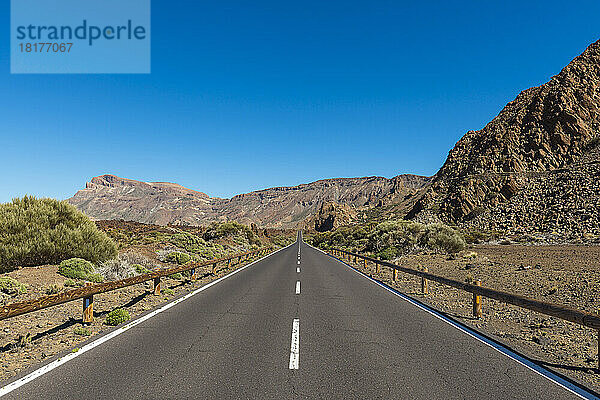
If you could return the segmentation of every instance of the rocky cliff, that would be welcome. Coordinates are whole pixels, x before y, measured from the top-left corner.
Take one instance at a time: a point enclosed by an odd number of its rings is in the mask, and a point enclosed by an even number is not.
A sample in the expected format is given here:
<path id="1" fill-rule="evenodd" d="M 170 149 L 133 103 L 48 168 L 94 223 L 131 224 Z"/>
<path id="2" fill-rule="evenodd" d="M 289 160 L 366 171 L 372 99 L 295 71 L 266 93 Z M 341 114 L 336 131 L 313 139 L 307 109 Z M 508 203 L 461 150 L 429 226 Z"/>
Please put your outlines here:
<path id="1" fill-rule="evenodd" d="M 338 220 L 351 221 L 356 215 L 356 210 L 372 207 L 394 199 L 414 195 L 428 182 L 429 178 L 412 175 L 401 175 L 390 179 L 379 177 L 328 179 L 292 187 L 277 187 L 234 196 L 230 199 L 211 198 L 204 193 L 188 189 L 176 184 L 159 182 L 144 182 L 121 178 L 111 175 L 103 175 L 92 179 L 85 188 L 77 192 L 69 201 L 94 219 L 120 219 L 165 225 L 176 224 L 204 225 L 217 221 L 234 220 L 248 224 L 254 223 L 262 227 L 292 228 L 303 226 L 303 220 L 317 216 L 326 219 L 327 207 L 321 208 L 325 204 L 335 208 Z"/>
<path id="2" fill-rule="evenodd" d="M 595 151 L 600 131 L 600 40 L 591 45 L 546 84 L 525 90 L 503 108 L 500 114 L 481 130 L 467 132 L 450 152 L 445 163 L 408 214 L 408 218 L 422 218 L 437 217 L 447 222 L 518 231 L 551 231 L 556 230 L 588 232 L 591 228 L 598 230 L 598 212 L 595 206 L 600 198 L 598 183 L 598 158 Z"/>

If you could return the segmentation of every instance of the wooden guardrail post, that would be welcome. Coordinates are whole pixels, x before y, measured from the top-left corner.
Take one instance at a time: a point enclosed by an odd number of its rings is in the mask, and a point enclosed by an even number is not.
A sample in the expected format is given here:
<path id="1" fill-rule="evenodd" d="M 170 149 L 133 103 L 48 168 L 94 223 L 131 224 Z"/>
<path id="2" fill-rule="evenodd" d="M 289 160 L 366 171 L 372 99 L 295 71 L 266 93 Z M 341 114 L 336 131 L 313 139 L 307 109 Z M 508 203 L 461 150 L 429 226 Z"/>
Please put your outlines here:
<path id="1" fill-rule="evenodd" d="M 398 270 L 394 268 L 393 271 L 393 281 L 397 281 L 398 279 Z"/>
<path id="2" fill-rule="evenodd" d="M 362 260 L 364 261 L 364 268 L 367 269 L 367 260 L 366 259 Z"/>
<path id="3" fill-rule="evenodd" d="M 217 262 L 213 263 L 212 271 L 213 275 L 216 271 L 217 269 L 217 263 L 215 263 Z"/>
<path id="4" fill-rule="evenodd" d="M 482 316 L 482 309 L 481 296 L 476 294 L 473 294 L 473 316 L 477 318 L 481 318 Z M 481 281 L 477 279 L 474 283 L 475 286 L 481 286 Z"/>
<path id="5" fill-rule="evenodd" d="M 161 278 L 159 277 L 155 277 L 153 283 L 154 281 L 154 295 L 160 295 L 161 289 Z"/>
<path id="6" fill-rule="evenodd" d="M 426 278 L 422 277 L 421 278 L 421 293 L 423 294 L 427 294 L 428 292 L 428 282 Z M 428 268 L 424 266 L 423 271 L 424 272 L 428 273 Z"/>
<path id="7" fill-rule="evenodd" d="M 376 264 L 376 273 L 379 274 L 380 272 L 380 265 L 377 261 L 375 264 Z"/>
<path id="8" fill-rule="evenodd" d="M 227 262 L 227 268 L 229 268 L 231 264 L 231 259 L 228 259 Z"/>
<path id="9" fill-rule="evenodd" d="M 190 279 L 191 281 L 195 281 L 197 279 L 196 272 L 196 268 L 194 268 L 190 270 Z"/>
<path id="10" fill-rule="evenodd" d="M 93 295 L 86 297 L 83 298 L 83 310 L 82 323 L 85 324 L 91 324 L 93 321 Z M 86 281 L 85 286 L 91 286 L 92 284 L 91 282 L 87 282 Z"/>

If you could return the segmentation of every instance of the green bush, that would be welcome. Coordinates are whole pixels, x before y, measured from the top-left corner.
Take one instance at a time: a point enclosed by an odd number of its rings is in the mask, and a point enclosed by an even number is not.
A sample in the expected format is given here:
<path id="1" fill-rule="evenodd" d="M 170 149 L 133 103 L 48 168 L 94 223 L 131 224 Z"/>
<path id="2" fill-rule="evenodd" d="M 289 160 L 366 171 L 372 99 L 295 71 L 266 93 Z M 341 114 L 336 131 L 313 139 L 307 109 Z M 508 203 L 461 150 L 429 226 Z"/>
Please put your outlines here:
<path id="1" fill-rule="evenodd" d="M 78 287 L 83 286 L 83 282 L 78 282 L 72 280 L 72 279 L 68 279 L 64 281 L 63 286 L 66 287 Z"/>
<path id="2" fill-rule="evenodd" d="M 455 253 L 465 248 L 466 244 L 464 239 L 459 232 L 448 226 L 440 223 L 434 224 L 423 224 L 410 221 L 398 220 L 393 220 L 376 224 L 372 223 L 368 224 L 342 227 L 335 230 L 316 234 L 310 238 L 313 245 L 323 249 L 338 248 L 354 251 L 371 253 L 385 260 L 389 260 L 399 257 L 404 254 L 415 253 L 422 251 L 431 251 L 451 253 Z"/>
<path id="3" fill-rule="evenodd" d="M 211 240 L 226 237 L 233 237 L 236 242 L 242 239 L 252 245 L 260 245 L 261 242 L 257 235 L 249 227 L 234 221 L 223 223 L 213 223 L 203 234 L 204 239 Z"/>
<path id="4" fill-rule="evenodd" d="M 56 264 L 66 259 L 77 257 L 83 258 L 96 263 L 115 257 L 117 252 L 114 242 L 104 233 L 97 228 L 94 222 L 67 202 L 50 199 L 38 199 L 32 196 L 26 196 L 21 199 L 14 199 L 11 203 L 0 204 L 0 273 L 12 270 L 19 266 L 34 266 L 46 264 Z"/>
<path id="5" fill-rule="evenodd" d="M 150 273 L 151 271 L 142 265 L 138 264 L 134 264 L 133 267 L 134 267 L 137 274 L 143 274 Z"/>
<path id="6" fill-rule="evenodd" d="M 81 327 L 76 327 L 73 331 L 74 334 L 84 336 L 89 336 L 92 334 L 91 330 Z"/>
<path id="7" fill-rule="evenodd" d="M 397 248 L 393 247 L 388 247 L 375 254 L 377 255 L 376 256 L 382 260 L 391 260 L 401 255 L 399 250 Z"/>
<path id="8" fill-rule="evenodd" d="M 92 282 L 102 282 L 103 279 L 101 275 L 94 272 L 94 267 L 92 263 L 86 260 L 79 258 L 70 258 L 72 259 L 65 260 L 61 262 L 58 269 L 58 273 L 68 278 L 75 279 L 80 279 Z"/>
<path id="9" fill-rule="evenodd" d="M 15 295 L 24 293 L 28 292 L 26 286 L 15 279 L 10 277 L 0 277 L 0 292 L 10 295 Z"/>
<path id="10" fill-rule="evenodd" d="M 202 238 L 187 232 L 183 232 L 172 235 L 168 241 L 179 248 L 184 249 L 189 252 L 195 253 L 199 253 L 203 251 L 207 246 L 207 242 Z"/>
<path id="11" fill-rule="evenodd" d="M 170 252 L 166 257 L 166 261 L 171 263 L 175 263 L 181 265 L 188 263 L 191 259 L 191 258 L 188 254 L 179 252 Z"/>
<path id="12" fill-rule="evenodd" d="M 45 291 L 46 295 L 51 295 L 56 294 L 60 292 L 60 288 L 58 285 L 54 284 L 46 288 Z"/>
<path id="13" fill-rule="evenodd" d="M 130 315 L 128 311 L 124 309 L 116 309 L 112 311 L 107 315 L 105 322 L 107 325 L 116 326 L 130 319 Z"/>
<path id="14" fill-rule="evenodd" d="M 433 250 L 440 251 L 452 254 L 453 253 L 457 253 L 466 247 L 466 242 L 460 233 L 453 229 L 441 223 L 426 225 L 421 240 L 422 244 L 426 247 Z"/>

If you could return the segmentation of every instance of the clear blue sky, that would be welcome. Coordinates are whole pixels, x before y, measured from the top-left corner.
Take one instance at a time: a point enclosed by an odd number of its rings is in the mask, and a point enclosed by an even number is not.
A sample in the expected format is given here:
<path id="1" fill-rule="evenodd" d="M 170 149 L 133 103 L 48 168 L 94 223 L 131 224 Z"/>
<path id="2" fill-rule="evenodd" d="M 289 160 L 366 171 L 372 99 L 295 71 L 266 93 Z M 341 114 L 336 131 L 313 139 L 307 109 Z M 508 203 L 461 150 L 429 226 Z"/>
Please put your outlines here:
<path id="1" fill-rule="evenodd" d="M 9 1 L 3 1 L 0 55 L 0 202 L 26 194 L 67 199 L 94 176 L 106 173 L 147 181 L 173 181 L 220 198 L 272 186 L 293 185 L 323 178 L 377 175 L 390 177 L 403 173 L 431 175 L 441 166 L 450 148 L 468 130 L 480 129 L 523 89 L 544 83 L 600 36 L 600 1 L 539 1 L 459 2 L 345 1 L 222 1 L 214 2 L 154 0 L 152 6 L 152 73 L 148 75 L 9 75 Z"/>

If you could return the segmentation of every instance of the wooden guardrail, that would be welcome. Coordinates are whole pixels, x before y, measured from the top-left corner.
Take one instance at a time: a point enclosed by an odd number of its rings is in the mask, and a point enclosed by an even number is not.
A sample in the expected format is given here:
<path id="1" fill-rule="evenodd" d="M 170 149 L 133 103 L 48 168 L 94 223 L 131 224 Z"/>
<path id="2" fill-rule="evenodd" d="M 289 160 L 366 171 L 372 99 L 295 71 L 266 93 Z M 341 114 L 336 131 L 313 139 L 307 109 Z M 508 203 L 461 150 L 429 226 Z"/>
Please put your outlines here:
<path id="1" fill-rule="evenodd" d="M 369 261 L 375 264 L 377 272 L 379 272 L 379 266 L 389 267 L 393 272 L 393 279 L 397 281 L 397 271 L 420 277 L 423 292 L 427 292 L 427 280 L 433 281 L 468 292 L 473 294 L 473 317 L 482 317 L 482 310 L 481 297 L 491 298 L 502 302 L 568 321 L 590 328 L 595 329 L 598 333 L 599 347 L 600 351 L 600 315 L 587 312 L 561 305 L 549 303 L 510 293 L 481 286 L 481 281 L 476 281 L 471 284 L 431 274 L 427 270 L 421 271 L 397 265 L 381 260 L 339 249 L 332 249 L 331 254 L 336 257 L 346 258 L 349 262 L 353 257 L 356 263 L 360 259 L 364 261 L 365 267 Z M 599 369 L 600 367 L 600 355 L 599 357 Z"/>
<path id="2" fill-rule="evenodd" d="M 191 281 L 197 278 L 196 269 L 212 266 L 212 273 L 216 272 L 219 264 L 225 264 L 222 268 L 228 268 L 233 261 L 235 265 L 254 256 L 267 255 L 273 248 L 267 247 L 218 259 L 214 259 L 199 263 L 192 263 L 172 268 L 156 270 L 152 272 L 120 280 L 96 284 L 86 283 L 86 286 L 51 295 L 41 297 L 34 299 L 8 304 L 0 307 L 0 320 L 28 313 L 83 298 L 83 323 L 89 323 L 93 321 L 93 295 L 104 293 L 129 286 L 153 280 L 154 284 L 154 294 L 160 294 L 160 282 L 162 277 L 191 270 Z"/>

